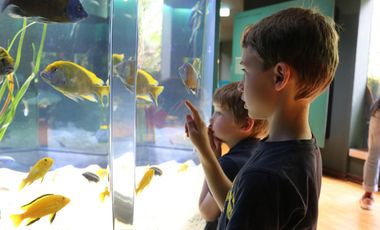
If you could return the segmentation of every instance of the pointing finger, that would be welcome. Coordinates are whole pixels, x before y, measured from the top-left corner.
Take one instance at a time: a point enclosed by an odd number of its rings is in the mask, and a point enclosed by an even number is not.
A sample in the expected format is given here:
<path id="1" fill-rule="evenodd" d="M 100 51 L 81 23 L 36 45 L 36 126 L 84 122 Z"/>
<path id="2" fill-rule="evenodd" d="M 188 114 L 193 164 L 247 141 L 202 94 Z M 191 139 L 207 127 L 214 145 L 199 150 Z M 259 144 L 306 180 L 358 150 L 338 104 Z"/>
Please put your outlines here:
<path id="1" fill-rule="evenodd" d="M 194 132 L 197 131 L 197 126 L 195 122 L 191 116 L 189 115 L 187 115 L 186 118 L 186 122 L 187 130 L 189 134 L 189 135 Z"/>
<path id="2" fill-rule="evenodd" d="M 187 107 L 191 112 L 195 121 L 198 122 L 202 121 L 202 120 L 197 109 L 194 107 L 190 101 L 186 100 L 185 103 L 185 104 Z"/>

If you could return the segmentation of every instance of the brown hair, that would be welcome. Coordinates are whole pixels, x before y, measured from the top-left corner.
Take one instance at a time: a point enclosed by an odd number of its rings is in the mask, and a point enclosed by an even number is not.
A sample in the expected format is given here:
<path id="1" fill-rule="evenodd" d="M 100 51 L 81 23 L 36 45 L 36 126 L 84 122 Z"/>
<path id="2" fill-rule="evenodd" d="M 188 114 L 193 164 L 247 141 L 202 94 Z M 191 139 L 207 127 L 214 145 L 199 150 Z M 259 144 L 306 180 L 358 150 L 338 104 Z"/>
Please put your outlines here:
<path id="1" fill-rule="evenodd" d="M 330 19 L 311 9 L 295 8 L 290 8 L 278 12 L 268 17 L 263 19 L 256 24 L 248 26 L 243 33 L 241 44 L 243 48 L 251 47 L 256 50 L 264 61 L 263 68 L 267 69 L 274 66 L 279 62 L 285 62 L 293 67 L 299 75 L 298 84 L 299 89 L 294 99 L 313 98 L 321 93 L 332 81 L 339 61 L 338 50 L 338 43 L 339 37 L 335 29 L 335 23 Z"/>
<path id="2" fill-rule="evenodd" d="M 236 124 L 243 124 L 247 119 L 251 119 L 248 114 L 248 111 L 244 107 L 245 102 L 241 99 L 242 93 L 238 88 L 238 82 L 234 82 L 221 87 L 216 90 L 213 96 L 213 103 L 220 105 L 224 109 L 232 112 Z M 250 137 L 262 138 L 266 136 L 268 131 L 268 122 L 265 120 L 254 120 L 254 124 Z"/>

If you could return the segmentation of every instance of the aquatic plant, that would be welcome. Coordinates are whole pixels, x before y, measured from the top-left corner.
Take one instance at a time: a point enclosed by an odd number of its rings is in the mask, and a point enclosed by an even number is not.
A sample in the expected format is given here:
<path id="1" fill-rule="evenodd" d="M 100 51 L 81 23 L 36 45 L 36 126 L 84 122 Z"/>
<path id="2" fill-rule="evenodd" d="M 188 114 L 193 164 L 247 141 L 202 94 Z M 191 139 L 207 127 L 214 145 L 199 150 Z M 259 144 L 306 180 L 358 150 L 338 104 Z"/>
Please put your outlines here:
<path id="1" fill-rule="evenodd" d="M 35 23 L 33 22 L 27 25 L 27 21 L 25 18 L 21 29 L 16 33 L 9 46 L 8 51 L 11 49 L 17 37 L 20 35 L 20 39 L 19 39 L 15 64 L 13 73 L 8 75 L 4 83 L 0 89 L 0 98 L 2 98 L 5 92 L 6 88 L 8 89 L 8 95 L 6 99 L 0 112 L 0 142 L 5 134 L 7 129 L 12 122 L 14 118 L 16 111 L 18 105 L 28 89 L 31 82 L 35 78 L 40 66 L 43 49 L 45 41 L 47 25 L 45 23 L 43 26 L 43 30 L 40 43 L 39 49 L 36 58 L 33 58 L 34 67 L 32 72 L 19 89 L 16 94 L 14 91 L 14 79 L 13 77 L 17 70 L 22 56 L 22 48 L 24 40 L 26 29 Z"/>

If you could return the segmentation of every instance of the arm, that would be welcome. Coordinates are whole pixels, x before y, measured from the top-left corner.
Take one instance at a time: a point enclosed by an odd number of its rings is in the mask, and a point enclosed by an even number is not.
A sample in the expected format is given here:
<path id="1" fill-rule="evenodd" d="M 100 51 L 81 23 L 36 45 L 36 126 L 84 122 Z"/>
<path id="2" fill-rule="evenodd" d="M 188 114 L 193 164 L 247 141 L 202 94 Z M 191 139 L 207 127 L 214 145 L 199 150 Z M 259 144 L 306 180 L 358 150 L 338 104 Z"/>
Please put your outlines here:
<path id="1" fill-rule="evenodd" d="M 203 219 L 207 221 L 213 221 L 217 220 L 217 219 L 220 214 L 220 210 L 216 202 L 209 192 L 209 189 L 206 180 L 205 180 L 203 184 L 203 185 L 199 201 L 199 210 Z"/>
<path id="2" fill-rule="evenodd" d="M 212 194 L 219 207 L 219 209 L 223 210 L 225 199 L 228 192 L 232 187 L 232 184 L 224 173 L 210 145 L 207 127 L 201 118 L 196 108 L 188 101 L 186 101 L 186 105 L 193 115 L 186 115 L 186 122 L 185 126 L 186 132 L 192 142 L 198 150 L 198 154 L 206 176 L 206 180 Z"/>
<path id="3" fill-rule="evenodd" d="M 206 180 L 204 180 L 204 181 L 201 192 L 199 199 L 199 201 L 198 206 L 200 207 L 207 194 L 209 191 Z"/>

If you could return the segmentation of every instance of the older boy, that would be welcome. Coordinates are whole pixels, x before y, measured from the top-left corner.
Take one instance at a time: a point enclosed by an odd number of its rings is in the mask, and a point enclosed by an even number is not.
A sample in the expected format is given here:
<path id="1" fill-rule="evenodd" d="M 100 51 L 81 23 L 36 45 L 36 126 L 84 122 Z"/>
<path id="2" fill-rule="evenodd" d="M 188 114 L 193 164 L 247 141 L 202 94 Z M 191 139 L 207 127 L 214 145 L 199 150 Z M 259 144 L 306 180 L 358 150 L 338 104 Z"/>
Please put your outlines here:
<path id="1" fill-rule="evenodd" d="M 321 157 L 315 139 L 312 135 L 308 120 L 310 103 L 332 82 L 338 63 L 338 37 L 333 22 L 313 10 L 298 8 L 290 8 L 271 15 L 245 30 L 242 40 L 243 54 L 241 63 L 245 74 L 240 86 L 245 104 L 251 118 L 268 120 L 270 129 L 268 137 L 258 147 L 253 155 L 239 173 L 232 184 L 224 175 L 214 155 L 208 142 L 207 129 L 198 112 L 190 103 L 186 103 L 193 114 L 186 117 L 186 127 L 191 140 L 198 150 L 210 189 L 219 206 L 224 209 L 219 222 L 218 229 L 317 229 L 318 205 L 321 183 Z"/>
<path id="2" fill-rule="evenodd" d="M 248 112 L 244 107 L 244 101 L 241 100 L 242 92 L 238 90 L 238 83 L 234 82 L 226 85 L 215 91 L 213 98 L 214 112 L 210 121 L 209 130 L 210 143 L 215 154 L 225 174 L 231 182 L 233 181 L 237 174 L 250 157 L 257 146 L 260 139 L 267 135 L 267 121 L 263 120 L 253 120 L 248 116 Z M 210 193 L 207 183 L 205 180 L 199 199 L 199 209 L 202 216 L 207 222 L 204 230 L 212 230 L 217 228 L 217 221 L 220 214 L 220 210 L 216 202 Z M 221 143 L 225 143 L 230 149 L 227 153 L 221 156 Z"/>

